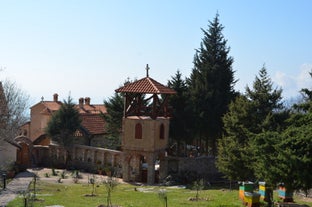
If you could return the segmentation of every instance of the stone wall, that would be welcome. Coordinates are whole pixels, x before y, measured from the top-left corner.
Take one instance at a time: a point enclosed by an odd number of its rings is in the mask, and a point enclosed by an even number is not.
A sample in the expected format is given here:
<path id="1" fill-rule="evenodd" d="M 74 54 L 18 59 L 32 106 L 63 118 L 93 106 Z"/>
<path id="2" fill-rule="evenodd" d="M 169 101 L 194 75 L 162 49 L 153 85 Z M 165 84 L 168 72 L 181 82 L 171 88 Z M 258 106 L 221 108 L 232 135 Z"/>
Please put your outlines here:
<path id="1" fill-rule="evenodd" d="M 112 150 L 103 148 L 94 147 L 82 145 L 75 145 L 71 154 L 70 162 L 68 163 L 70 168 L 88 171 L 90 172 L 109 171 L 114 171 L 116 174 L 116 176 L 121 176 L 117 174 L 120 173 L 121 169 L 122 152 L 116 150 Z M 37 165 L 42 166 L 56 168 L 64 168 L 67 155 L 65 150 L 61 146 L 52 144 L 47 147 L 35 147 L 37 160 Z"/>
<path id="2" fill-rule="evenodd" d="M 215 165 L 215 158 L 211 156 L 202 156 L 193 158 L 189 157 L 163 157 L 160 161 L 160 167 L 159 171 L 160 181 L 165 180 L 169 174 L 177 183 L 189 183 L 195 180 L 204 178 L 206 182 L 213 182 L 219 180 L 221 176 Z M 113 170 L 116 176 L 121 177 L 122 175 L 122 167 L 124 160 L 124 152 L 102 148 L 80 145 L 75 145 L 71 158 L 70 167 L 74 169 L 87 170 L 85 171 L 93 172 Z M 35 147 L 35 157 L 37 157 L 36 162 L 41 166 L 52 167 L 56 168 L 65 167 L 66 153 L 62 147 L 57 145 L 49 145 L 49 147 Z"/>
<path id="3" fill-rule="evenodd" d="M 203 178 L 206 182 L 214 182 L 219 180 L 223 177 L 218 171 L 215 165 L 215 157 L 211 156 L 189 157 L 169 157 L 171 156 L 165 158 L 161 163 L 163 172 L 160 172 L 161 177 L 164 181 L 167 171 L 167 175 L 170 175 L 176 182 L 183 183 L 189 183 L 195 180 Z"/>

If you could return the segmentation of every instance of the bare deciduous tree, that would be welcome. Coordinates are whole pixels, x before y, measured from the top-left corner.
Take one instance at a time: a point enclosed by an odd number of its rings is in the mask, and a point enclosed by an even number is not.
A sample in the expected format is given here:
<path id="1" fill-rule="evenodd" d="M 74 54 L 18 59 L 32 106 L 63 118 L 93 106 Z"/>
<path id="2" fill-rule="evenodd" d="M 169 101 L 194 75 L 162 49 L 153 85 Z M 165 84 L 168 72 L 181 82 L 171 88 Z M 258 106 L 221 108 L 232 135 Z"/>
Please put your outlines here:
<path id="1" fill-rule="evenodd" d="M 4 83 L 0 82 L 0 126 L 1 124 L 0 131 L 0 140 L 5 140 L 10 141 L 14 139 L 18 134 L 20 126 L 25 123 L 29 120 L 29 115 L 28 117 L 27 111 L 29 107 L 29 95 L 20 88 L 18 87 L 16 83 L 9 80 L 5 80 Z"/>

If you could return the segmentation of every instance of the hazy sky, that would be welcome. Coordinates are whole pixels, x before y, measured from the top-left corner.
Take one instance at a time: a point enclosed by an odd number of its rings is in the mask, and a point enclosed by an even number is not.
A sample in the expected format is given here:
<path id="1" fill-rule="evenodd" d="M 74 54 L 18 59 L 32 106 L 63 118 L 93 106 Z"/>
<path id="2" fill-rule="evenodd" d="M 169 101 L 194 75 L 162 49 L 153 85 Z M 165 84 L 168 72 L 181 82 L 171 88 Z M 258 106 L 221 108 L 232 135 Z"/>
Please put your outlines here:
<path id="1" fill-rule="evenodd" d="M 300 88 L 312 86 L 311 77 L 307 74 L 312 68 L 312 0 L 288 0 L 236 1 L 188 0 L 130 0 L 126 1 L 86 0 L 49 0 L 42 1 L 16 0 L 4 1 L 0 0 L 0 66 L 3 70 L 0 74 L 0 81 L 8 78 L 14 81 L 32 97 L 32 104 L 40 101 L 42 96 L 47 100 L 52 100 L 53 93 L 58 93 L 61 100 L 66 98 L 70 94 L 76 103 L 79 97 L 91 97 L 91 103 L 99 103 L 113 95 L 114 91 L 127 79 L 141 78 L 145 76 L 145 65 L 149 64 L 151 77 L 164 84 L 179 70 L 184 76 L 189 77 L 193 64 L 193 57 L 203 37 L 202 29 L 208 29 L 208 20 L 212 20 L 218 11 L 221 24 L 225 27 L 223 31 L 227 44 L 231 48 L 230 54 L 234 59 L 233 69 L 237 80 L 236 89 L 244 92 L 246 84 L 251 85 L 264 63 L 270 76 L 276 85 L 283 88 L 283 96 L 288 98 L 298 96 Z"/>

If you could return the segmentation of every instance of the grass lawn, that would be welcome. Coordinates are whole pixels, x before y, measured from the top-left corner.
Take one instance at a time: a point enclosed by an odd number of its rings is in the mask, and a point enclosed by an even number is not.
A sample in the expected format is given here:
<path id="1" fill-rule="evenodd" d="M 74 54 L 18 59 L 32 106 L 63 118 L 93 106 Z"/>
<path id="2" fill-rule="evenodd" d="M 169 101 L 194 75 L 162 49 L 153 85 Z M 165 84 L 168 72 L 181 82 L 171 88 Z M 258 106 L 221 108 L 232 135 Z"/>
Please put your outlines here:
<path id="1" fill-rule="evenodd" d="M 197 191 L 186 189 L 171 187 L 145 186 L 144 187 L 127 184 L 119 184 L 114 190 L 112 194 L 112 204 L 124 207 L 163 207 L 165 206 L 159 198 L 158 193 L 160 189 L 165 189 L 167 193 L 168 203 L 168 207 L 182 207 L 186 206 L 203 207 L 241 207 L 242 203 L 238 198 L 238 191 L 236 190 L 231 191 L 220 189 L 213 189 L 200 191 L 199 197 L 207 199 L 208 200 L 196 201 L 189 201 L 189 197 L 195 197 Z M 37 201 L 34 202 L 34 207 L 42 207 L 52 205 L 61 205 L 67 207 L 97 207 L 101 204 L 106 205 L 106 193 L 104 185 L 97 186 L 95 192 L 96 196 L 86 196 L 92 193 L 92 184 L 74 184 L 50 183 L 38 180 L 37 185 Z M 24 205 L 23 196 L 21 196 L 9 203 L 8 207 L 23 207 Z"/>

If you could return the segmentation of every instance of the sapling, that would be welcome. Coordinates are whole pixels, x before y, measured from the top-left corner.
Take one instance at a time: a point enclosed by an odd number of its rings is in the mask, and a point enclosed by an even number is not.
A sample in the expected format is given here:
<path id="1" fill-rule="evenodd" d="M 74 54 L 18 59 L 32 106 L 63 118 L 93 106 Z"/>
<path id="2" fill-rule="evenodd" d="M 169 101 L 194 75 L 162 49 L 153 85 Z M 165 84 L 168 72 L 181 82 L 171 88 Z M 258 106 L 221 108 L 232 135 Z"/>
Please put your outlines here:
<path id="1" fill-rule="evenodd" d="M 167 195 L 167 191 L 164 189 L 162 189 L 158 191 L 158 196 L 161 201 L 164 202 L 165 207 L 167 207 L 167 199 L 168 199 Z"/>
<path id="2" fill-rule="evenodd" d="M 197 180 L 193 182 L 193 190 L 196 190 L 196 196 L 195 198 L 197 202 L 199 199 L 199 192 L 204 189 L 204 180 L 202 179 L 198 180 Z"/>
<path id="3" fill-rule="evenodd" d="M 107 193 L 107 207 L 112 207 L 111 196 L 111 194 L 115 187 L 118 185 L 118 181 L 114 178 L 111 176 L 107 177 L 103 182 L 103 183 L 106 189 Z"/>
<path id="4" fill-rule="evenodd" d="M 35 172 L 33 179 L 33 199 L 35 200 L 36 199 L 37 189 L 37 181 L 39 178 L 39 177 Z"/>
<path id="5" fill-rule="evenodd" d="M 96 178 L 94 175 L 89 179 L 89 183 L 92 185 L 92 189 L 91 196 L 95 196 L 95 190 Z"/>

